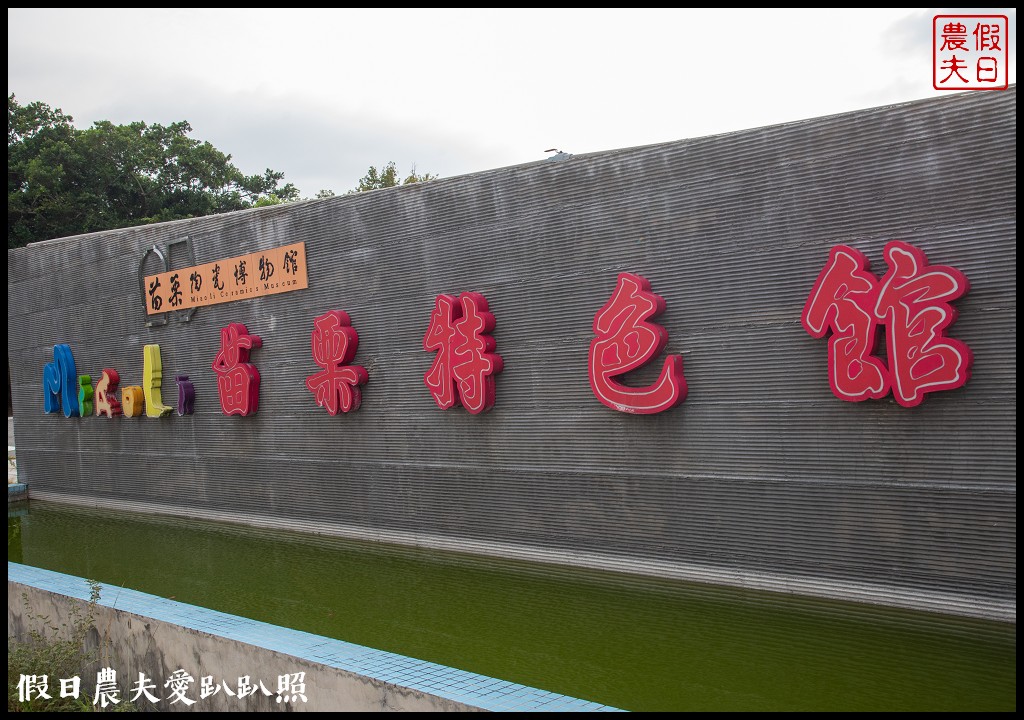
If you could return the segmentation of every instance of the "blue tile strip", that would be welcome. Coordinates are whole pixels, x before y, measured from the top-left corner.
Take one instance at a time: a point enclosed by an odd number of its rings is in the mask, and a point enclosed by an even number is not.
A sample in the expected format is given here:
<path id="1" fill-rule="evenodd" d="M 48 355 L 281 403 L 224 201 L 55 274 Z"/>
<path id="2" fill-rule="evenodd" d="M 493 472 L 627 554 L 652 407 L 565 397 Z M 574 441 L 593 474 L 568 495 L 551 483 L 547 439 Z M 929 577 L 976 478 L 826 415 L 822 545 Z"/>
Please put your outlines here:
<path id="1" fill-rule="evenodd" d="M 400 686 L 492 711 L 592 712 L 599 711 L 622 711 L 616 708 L 392 653 L 224 613 L 124 588 L 103 586 L 99 605 L 113 608 L 214 635 L 284 653 L 327 666 L 367 676 L 382 682 Z M 8 579 L 24 585 L 88 601 L 89 587 L 86 579 L 16 563 L 8 562 Z"/>
<path id="2" fill-rule="evenodd" d="M 9 483 L 8 488 L 9 502 L 16 500 L 19 500 L 27 498 L 27 485 L 23 483 Z"/>

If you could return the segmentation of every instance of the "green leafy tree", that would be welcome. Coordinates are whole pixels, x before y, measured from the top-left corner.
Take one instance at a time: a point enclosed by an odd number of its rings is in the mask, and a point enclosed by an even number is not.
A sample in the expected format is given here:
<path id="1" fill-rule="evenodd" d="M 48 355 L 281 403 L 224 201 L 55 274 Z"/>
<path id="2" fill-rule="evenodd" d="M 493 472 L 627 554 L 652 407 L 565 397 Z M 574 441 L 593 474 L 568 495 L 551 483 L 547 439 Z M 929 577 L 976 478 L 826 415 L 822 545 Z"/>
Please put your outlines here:
<path id="1" fill-rule="evenodd" d="M 350 194 L 372 190 L 392 187 L 437 179 L 438 176 L 429 173 L 417 174 L 415 164 L 412 168 L 410 173 L 404 180 L 400 179 L 394 161 L 388 163 L 379 171 L 375 166 L 371 166 L 365 176 L 359 180 L 359 186 L 347 193 Z"/>
<path id="2" fill-rule="evenodd" d="M 291 183 L 280 185 L 285 174 L 268 169 L 262 174 L 246 176 L 230 162 L 231 158 L 208 143 L 190 137 L 193 128 L 185 121 L 164 125 L 137 122 L 122 126 L 101 120 L 85 131 L 74 128 L 72 117 L 39 101 L 21 105 L 12 93 L 9 97 L 8 196 L 8 226 L 9 248 L 57 237 L 226 212 L 298 199 L 299 192 Z"/>

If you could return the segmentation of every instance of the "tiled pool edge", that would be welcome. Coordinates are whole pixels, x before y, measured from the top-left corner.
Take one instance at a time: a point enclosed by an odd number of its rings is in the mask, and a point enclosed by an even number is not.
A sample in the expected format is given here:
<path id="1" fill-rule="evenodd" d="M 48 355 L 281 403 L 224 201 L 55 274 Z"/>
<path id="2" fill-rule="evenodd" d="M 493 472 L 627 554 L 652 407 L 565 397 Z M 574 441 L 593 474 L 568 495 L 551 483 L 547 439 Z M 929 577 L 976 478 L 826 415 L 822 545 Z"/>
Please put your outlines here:
<path id="1" fill-rule="evenodd" d="M 260 649 L 299 659 L 313 665 L 357 676 L 371 684 L 439 700 L 437 709 L 503 711 L 586 712 L 619 710 L 607 706 L 388 652 L 270 624 L 119 587 L 102 586 L 99 606 L 140 618 L 144 624 L 147 618 L 182 629 L 183 636 L 198 633 L 225 644 L 241 643 L 257 654 Z M 12 631 L 12 615 L 20 606 L 21 586 L 85 602 L 89 600 L 90 587 L 84 578 L 10 562 L 8 566 L 9 602 L 8 616 L 9 636 Z M 382 710 L 378 707 L 333 708 L 337 710 Z"/>

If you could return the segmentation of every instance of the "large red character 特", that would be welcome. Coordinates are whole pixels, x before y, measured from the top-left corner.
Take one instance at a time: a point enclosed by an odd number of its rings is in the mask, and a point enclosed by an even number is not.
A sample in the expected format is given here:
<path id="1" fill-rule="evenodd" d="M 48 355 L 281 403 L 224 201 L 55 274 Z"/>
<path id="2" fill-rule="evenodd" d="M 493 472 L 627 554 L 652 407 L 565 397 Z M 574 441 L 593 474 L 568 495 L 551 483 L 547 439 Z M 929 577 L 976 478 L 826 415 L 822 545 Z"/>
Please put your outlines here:
<path id="1" fill-rule="evenodd" d="M 490 410 L 495 402 L 494 376 L 503 370 L 504 365 L 502 357 L 493 352 L 496 346 L 495 340 L 490 334 L 495 326 L 495 318 L 488 310 L 488 304 L 483 295 L 473 292 L 462 292 L 458 298 L 443 294 L 437 296 L 429 327 L 423 339 L 424 350 L 435 350 L 437 354 L 430 369 L 424 376 L 424 381 L 439 408 L 446 409 L 461 404 L 471 413 L 478 414 Z"/>

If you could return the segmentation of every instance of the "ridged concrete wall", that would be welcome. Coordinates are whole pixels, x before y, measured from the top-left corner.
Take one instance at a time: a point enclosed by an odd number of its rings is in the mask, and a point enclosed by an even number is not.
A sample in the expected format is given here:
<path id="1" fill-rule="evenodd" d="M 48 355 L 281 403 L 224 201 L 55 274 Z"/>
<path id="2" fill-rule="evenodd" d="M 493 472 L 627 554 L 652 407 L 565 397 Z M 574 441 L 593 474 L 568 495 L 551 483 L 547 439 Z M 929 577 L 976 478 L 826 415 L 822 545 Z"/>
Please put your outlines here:
<path id="1" fill-rule="evenodd" d="M 539 162 L 369 193 L 49 241 L 9 252 L 9 340 L 20 478 L 35 497 L 194 515 L 536 559 L 1015 619 L 1016 86 L 1007 91 L 967 93 L 735 133 Z M 864 251 L 878 276 L 885 272 L 882 248 L 895 238 L 919 247 L 932 263 L 957 267 L 972 284 L 948 333 L 974 351 L 973 376 L 962 389 L 930 394 L 918 408 L 904 408 L 891 399 L 848 404 L 833 396 L 827 378 L 827 340 L 811 338 L 800 325 L 802 307 L 834 244 Z M 620 271 L 644 275 L 668 306 L 657 321 L 670 332 L 666 352 L 683 354 L 689 397 L 669 412 L 646 416 L 619 414 L 596 401 L 587 381 L 587 359 L 594 315 L 610 297 Z M 148 328 L 143 323 L 136 271 L 144 251 L 188 236 L 198 264 L 305 241 L 310 289 L 203 308 L 188 322 Z M 493 334 L 506 368 L 496 379 L 496 406 L 484 415 L 437 408 L 422 381 L 434 358 L 421 345 L 437 293 L 485 295 L 498 324 Z M 67 418 L 43 414 L 42 371 L 56 343 L 70 343 L 80 374 L 116 367 L 123 385 L 141 384 L 143 344 L 161 344 L 165 399 L 175 397 L 172 375 L 186 372 L 196 384 L 196 415 L 158 419 Z M 313 318 L 328 310 L 346 310 L 359 334 L 357 362 L 370 372 L 361 410 L 334 418 L 317 406 L 303 381 L 319 369 L 309 353 Z M 223 416 L 211 364 L 219 348 L 219 330 L 238 321 L 264 341 L 251 357 L 263 376 L 258 416 Z M 653 381 L 660 359 L 630 377 L 636 386 Z"/>

